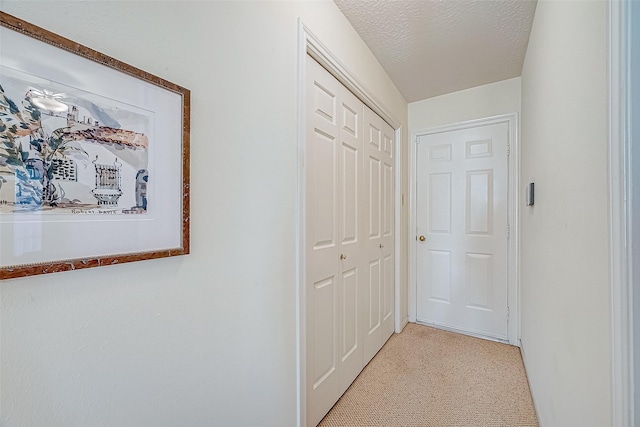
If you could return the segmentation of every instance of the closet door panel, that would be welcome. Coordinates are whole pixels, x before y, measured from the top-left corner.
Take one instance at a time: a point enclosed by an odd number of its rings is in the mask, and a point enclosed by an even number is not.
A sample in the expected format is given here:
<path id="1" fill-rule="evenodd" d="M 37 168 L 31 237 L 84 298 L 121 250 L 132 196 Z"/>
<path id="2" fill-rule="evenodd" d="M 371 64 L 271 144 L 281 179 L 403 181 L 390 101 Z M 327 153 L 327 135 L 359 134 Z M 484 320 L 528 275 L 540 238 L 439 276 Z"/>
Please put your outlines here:
<path id="1" fill-rule="evenodd" d="M 342 276 L 336 267 L 340 253 L 340 215 L 339 172 L 340 132 L 339 83 L 314 61 L 307 61 L 308 76 L 306 89 L 307 97 L 305 164 L 306 168 L 306 249 L 306 282 L 305 286 L 306 306 L 306 369 L 307 412 L 307 417 L 309 425 L 316 425 L 335 402 L 335 398 L 340 392 L 339 364 L 340 358 L 339 320 L 340 306 L 340 284 Z"/>
<path id="2" fill-rule="evenodd" d="M 340 240 L 340 257 L 339 267 L 342 279 L 340 283 L 341 294 L 340 303 L 341 309 L 339 319 L 339 337 L 341 348 L 339 363 L 340 395 L 347 389 L 363 368 L 363 353 L 361 327 L 359 317 L 360 305 L 359 300 L 362 293 L 362 237 L 361 215 L 362 147 L 362 128 L 364 104 L 345 88 L 341 85 L 339 100 L 339 116 L 340 120 L 339 141 L 339 171 L 338 175 L 339 199 L 339 209 L 341 213 L 339 220 Z"/>
<path id="3" fill-rule="evenodd" d="M 369 266 L 365 280 L 368 285 L 365 290 L 364 322 L 366 326 L 364 341 L 365 364 L 373 357 L 391 335 L 394 329 L 394 245 L 394 172 L 393 168 L 394 136 L 393 129 L 365 105 L 364 118 L 365 135 L 364 148 L 365 165 L 364 176 L 364 187 L 367 225 L 366 226 L 367 234 L 365 239 L 363 253 Z"/>
<path id="4" fill-rule="evenodd" d="M 306 380 L 306 403 L 307 425 L 316 426 L 349 386 L 388 337 L 387 324 L 393 325 L 394 262 L 393 253 L 393 235 L 394 225 L 393 210 L 393 130 L 314 60 L 307 56 L 305 174 L 305 220 Z"/>

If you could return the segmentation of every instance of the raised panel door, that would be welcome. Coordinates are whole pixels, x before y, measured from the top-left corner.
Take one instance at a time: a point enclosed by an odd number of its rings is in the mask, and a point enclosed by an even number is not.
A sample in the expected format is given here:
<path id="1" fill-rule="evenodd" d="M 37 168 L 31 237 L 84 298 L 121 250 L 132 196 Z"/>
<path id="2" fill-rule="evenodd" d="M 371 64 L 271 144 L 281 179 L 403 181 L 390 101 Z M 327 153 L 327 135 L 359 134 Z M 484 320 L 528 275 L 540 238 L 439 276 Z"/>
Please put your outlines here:
<path id="1" fill-rule="evenodd" d="M 417 320 L 465 332 L 507 340 L 507 242 L 508 124 L 501 123 L 420 136 L 417 141 L 416 172 L 416 201 L 417 235 L 422 237 L 416 241 L 417 267 Z"/>
<path id="2" fill-rule="evenodd" d="M 305 174 L 305 294 L 306 327 L 306 403 L 307 425 L 315 426 L 330 409 L 392 333 L 394 322 L 394 178 L 393 171 L 394 131 L 315 61 L 307 56 Z"/>
<path id="3" fill-rule="evenodd" d="M 364 145 L 365 171 L 364 193 L 367 224 L 365 228 L 367 232 L 364 238 L 364 252 L 369 267 L 366 271 L 363 320 L 365 326 L 364 335 L 365 364 L 373 357 L 394 331 L 393 311 L 395 294 L 394 289 L 394 174 L 393 170 L 394 130 L 371 110 L 365 106 L 364 117 Z"/>
<path id="4" fill-rule="evenodd" d="M 362 148 L 363 142 L 362 129 L 364 104 L 340 84 L 339 114 L 340 122 L 338 163 L 339 187 L 339 209 L 341 213 L 339 220 L 340 240 L 340 256 L 339 267 L 342 279 L 340 285 L 341 290 L 339 324 L 340 351 L 339 356 L 339 398 L 362 370 L 363 364 L 363 351 L 361 327 L 359 316 L 362 288 L 361 279 L 363 275 L 362 239 L 363 225 L 361 219 Z"/>
<path id="5" fill-rule="evenodd" d="M 318 423 L 326 412 L 325 408 L 332 406 L 340 392 L 340 359 L 346 343 L 340 339 L 341 327 L 340 322 L 341 312 L 350 299 L 349 291 L 342 290 L 341 283 L 346 279 L 351 286 L 356 274 L 346 266 L 342 270 L 338 268 L 342 242 L 356 239 L 356 233 L 348 226 L 344 228 L 339 220 L 345 213 L 341 205 L 344 191 L 341 187 L 340 173 L 347 173 L 343 164 L 349 161 L 349 155 L 342 147 L 340 132 L 342 118 L 339 97 L 340 85 L 313 60 L 307 62 L 308 68 L 307 91 L 306 168 L 306 281 L 305 285 L 306 301 L 306 359 L 307 365 L 306 380 L 308 421 Z M 348 298 L 341 304 L 344 292 Z"/>

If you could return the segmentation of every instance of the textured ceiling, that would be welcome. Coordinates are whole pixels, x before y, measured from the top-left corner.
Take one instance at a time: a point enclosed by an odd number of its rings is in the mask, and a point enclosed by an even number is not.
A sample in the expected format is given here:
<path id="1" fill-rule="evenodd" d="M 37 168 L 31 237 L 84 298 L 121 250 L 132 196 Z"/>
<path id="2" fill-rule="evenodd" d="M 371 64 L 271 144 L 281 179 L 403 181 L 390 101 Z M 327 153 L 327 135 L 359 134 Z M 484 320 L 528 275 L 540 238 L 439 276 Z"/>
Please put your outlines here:
<path id="1" fill-rule="evenodd" d="M 407 101 L 411 102 L 510 78 L 520 76 L 536 5 L 536 0 L 334 0 L 338 6 L 378 59 Z"/>

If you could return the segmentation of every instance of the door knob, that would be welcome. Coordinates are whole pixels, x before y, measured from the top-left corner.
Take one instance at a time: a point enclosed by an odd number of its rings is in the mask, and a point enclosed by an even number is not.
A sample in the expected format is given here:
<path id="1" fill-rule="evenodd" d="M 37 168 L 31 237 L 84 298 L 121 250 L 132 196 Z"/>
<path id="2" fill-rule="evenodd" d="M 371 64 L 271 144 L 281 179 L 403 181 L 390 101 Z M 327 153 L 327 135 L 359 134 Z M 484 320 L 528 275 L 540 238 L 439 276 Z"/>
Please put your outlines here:
<path id="1" fill-rule="evenodd" d="M 422 236 L 419 236 L 419 240 L 422 242 L 426 241 L 426 237 L 424 235 L 420 235 Z"/>
<path id="2" fill-rule="evenodd" d="M 340 256 L 340 260 L 345 260 L 347 258 L 346 255 L 342 254 Z"/>
<path id="3" fill-rule="evenodd" d="M 379 248 L 383 249 L 381 248 L 385 247 L 381 244 L 379 244 Z"/>

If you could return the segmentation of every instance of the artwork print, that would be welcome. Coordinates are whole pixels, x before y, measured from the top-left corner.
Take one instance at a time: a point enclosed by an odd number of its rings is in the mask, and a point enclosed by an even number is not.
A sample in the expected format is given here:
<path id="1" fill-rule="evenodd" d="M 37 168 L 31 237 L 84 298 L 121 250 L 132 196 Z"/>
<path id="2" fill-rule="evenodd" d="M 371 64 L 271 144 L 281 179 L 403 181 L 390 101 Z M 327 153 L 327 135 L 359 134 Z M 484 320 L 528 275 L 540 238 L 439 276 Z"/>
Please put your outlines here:
<path id="1" fill-rule="evenodd" d="M 190 254 L 190 90 L 11 15 L 0 10 L 0 242 L 0 280 L 84 269 Z"/>
<path id="2" fill-rule="evenodd" d="M 153 113 L 99 95 L 49 81 L 23 72 L 0 66 L 0 216 L 21 213 L 92 215 L 145 215 L 149 209 L 150 199 L 149 148 L 150 150 Z"/>

